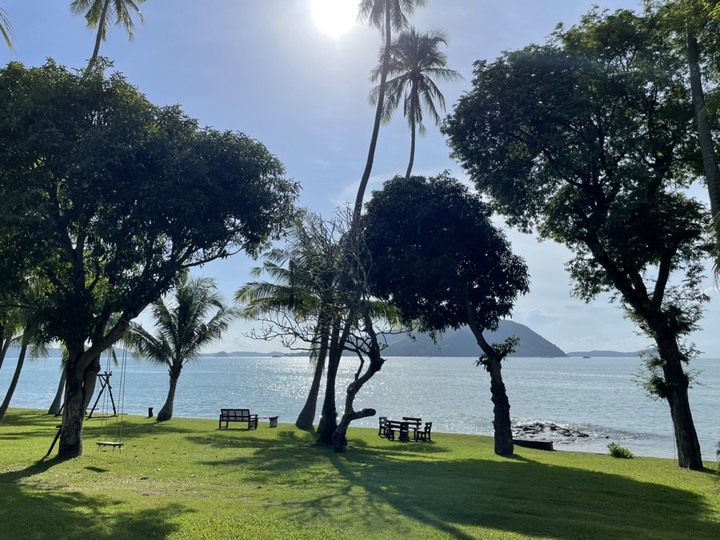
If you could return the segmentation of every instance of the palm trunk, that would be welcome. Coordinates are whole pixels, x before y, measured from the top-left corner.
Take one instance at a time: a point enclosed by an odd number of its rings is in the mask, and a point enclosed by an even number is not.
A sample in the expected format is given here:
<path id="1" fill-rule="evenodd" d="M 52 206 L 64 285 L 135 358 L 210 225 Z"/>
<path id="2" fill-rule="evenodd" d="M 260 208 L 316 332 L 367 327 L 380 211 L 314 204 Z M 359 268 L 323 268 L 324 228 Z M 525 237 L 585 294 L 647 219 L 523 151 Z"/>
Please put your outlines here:
<path id="1" fill-rule="evenodd" d="M 95 44 L 93 52 L 88 64 L 88 69 L 92 66 L 96 60 L 99 54 L 100 45 L 102 41 L 104 27 L 110 2 L 110 0 L 105 0 L 98 24 L 98 30 L 96 36 Z"/>
<path id="2" fill-rule="evenodd" d="M 385 10 L 385 47 L 373 128 L 365 168 L 359 184 L 348 234 L 348 244 L 339 280 L 338 291 L 341 297 L 348 291 L 348 269 L 352 255 L 351 250 L 355 243 L 353 240 L 358 236 L 358 232 L 364 196 L 372 170 L 384 105 L 391 48 L 391 8 L 390 3 L 386 1 Z M 326 389 L 320 421 L 318 427 L 318 442 L 326 444 L 332 444 L 332 439 L 337 427 L 337 408 L 335 402 L 335 388 L 337 371 L 348 334 L 347 328 L 340 332 L 341 321 L 333 325 L 329 349 L 329 358 L 326 385 Z"/>
<path id="3" fill-rule="evenodd" d="M 3 363 L 12 342 L 12 338 L 6 338 L 2 340 L 2 345 L 0 349 L 0 368 L 2 368 Z M 5 327 L 0 325 L 0 337 L 4 334 Z"/>
<path id="4" fill-rule="evenodd" d="M 169 391 L 165 402 L 157 416 L 157 422 L 163 422 L 171 419 L 173 414 L 174 401 L 178 379 L 180 375 L 181 369 L 177 369 L 173 367 L 169 371 Z"/>
<path id="5" fill-rule="evenodd" d="M 414 117 L 411 121 L 411 137 L 410 154 L 408 166 L 406 172 L 405 178 L 409 179 L 411 174 L 414 163 L 415 154 L 416 138 L 416 127 Z"/>
<path id="6" fill-rule="evenodd" d="M 385 25 L 385 48 L 383 58 L 383 63 L 379 86 L 378 97 L 372 134 L 365 168 L 359 185 L 354 207 L 353 217 L 351 225 L 351 230 L 355 229 L 361 214 L 364 195 L 372 171 L 384 104 L 384 99 L 386 91 L 386 86 L 387 74 L 389 66 L 391 47 L 391 19 L 390 2 L 386 2 Z"/>
<path id="7" fill-rule="evenodd" d="M 0 423 L 2 423 L 19 380 L 20 374 L 21 373 L 25 358 L 27 349 L 27 344 L 22 344 L 14 374 L 3 402 L 0 406 Z"/>
<path id="8" fill-rule="evenodd" d="M 58 456 L 62 459 L 68 459 L 82 456 L 82 431 L 86 410 L 94 392 L 100 367 L 99 356 L 97 356 L 85 367 L 81 362 L 84 348 L 80 347 L 68 347 L 68 361 L 66 365 L 66 388 Z"/>
<path id="9" fill-rule="evenodd" d="M 62 407 L 63 399 L 63 394 L 65 389 L 66 377 L 66 372 L 64 368 L 61 371 L 61 375 L 55 397 L 48 410 L 48 414 L 51 414 L 57 416 L 60 412 Z"/>
<path id="10" fill-rule="evenodd" d="M 329 348 L 329 355 L 326 382 L 326 386 L 321 415 L 317 431 L 318 442 L 324 444 L 331 444 L 333 434 L 337 428 L 337 420 L 336 393 L 335 389 L 337 374 L 342 354 L 342 348 L 340 332 L 340 323 L 339 321 L 334 323 Z"/>
<path id="11" fill-rule="evenodd" d="M 317 406 L 317 402 L 326 360 L 327 356 L 328 342 L 328 337 L 326 332 L 321 337 L 321 342 L 312 382 L 306 402 L 295 423 L 296 427 L 305 430 L 312 430 Z"/>
<path id="12" fill-rule="evenodd" d="M 699 44 L 689 23 L 687 28 L 687 52 L 691 93 L 697 126 L 697 130 L 700 149 L 708 190 L 713 223 L 716 223 L 720 212 L 720 169 L 715 151 L 715 147 L 709 121 L 702 83 L 702 79 L 699 60 Z"/>

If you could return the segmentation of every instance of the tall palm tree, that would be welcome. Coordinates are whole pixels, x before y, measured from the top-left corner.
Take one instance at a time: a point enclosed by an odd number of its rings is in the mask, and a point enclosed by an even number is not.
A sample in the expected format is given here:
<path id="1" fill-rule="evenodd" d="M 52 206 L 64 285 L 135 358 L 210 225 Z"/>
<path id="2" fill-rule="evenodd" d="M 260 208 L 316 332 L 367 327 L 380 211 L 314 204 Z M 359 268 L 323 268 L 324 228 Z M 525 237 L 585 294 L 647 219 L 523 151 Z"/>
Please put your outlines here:
<path id="1" fill-rule="evenodd" d="M 189 278 L 186 274 L 181 277 L 176 289 L 174 301 L 172 304 L 160 299 L 152 304 L 152 312 L 157 333 L 153 335 L 139 324 L 132 322 L 124 339 L 125 343 L 133 353 L 156 363 L 167 366 L 170 384 L 166 401 L 157 417 L 157 421 L 171 420 L 178 379 L 184 366 L 189 362 L 199 360 L 201 350 L 207 345 L 220 338 L 236 315 L 235 310 L 227 306 L 217 291 L 214 280 L 210 278 Z M 216 311 L 209 320 L 205 320 L 212 310 Z"/>
<path id="2" fill-rule="evenodd" d="M 434 81 L 439 80 L 451 82 L 458 81 L 463 77 L 454 70 L 447 68 L 447 55 L 439 50 L 439 45 L 447 45 L 445 35 L 437 30 L 418 34 L 414 27 L 400 34 L 390 47 L 390 59 L 388 69 L 388 77 L 393 77 L 386 81 L 386 97 L 381 120 L 388 122 L 402 101 L 403 112 L 408 121 L 411 132 L 410 156 L 405 178 L 410 177 L 414 162 L 417 130 L 422 135 L 426 131 L 423 122 L 423 106 L 436 125 L 440 125 L 441 121 L 435 103 L 445 112 L 445 99 Z M 382 76 L 382 65 L 378 65 L 371 73 L 371 80 L 376 81 Z M 379 85 L 371 91 L 371 101 L 376 105 L 380 89 Z M 385 57 L 385 51 L 381 51 L 381 58 Z"/>
<path id="3" fill-rule="evenodd" d="M 382 31 L 384 35 L 384 51 L 377 99 L 375 119 L 365 168 L 358 188 L 353 213 L 352 231 L 356 228 L 361 212 L 364 195 L 372 170 L 374 158 L 384 106 L 387 74 L 390 63 L 390 45 L 392 41 L 392 30 L 402 30 L 408 26 L 407 16 L 413 13 L 415 8 L 425 5 L 426 0 L 361 0 L 359 7 L 359 19 Z"/>
<path id="4" fill-rule="evenodd" d="M 94 50 L 88 64 L 88 68 L 93 65 L 98 56 L 101 42 L 106 39 L 108 26 L 112 22 L 117 25 L 124 26 L 131 41 L 134 37 L 134 23 L 132 17 L 133 13 L 137 15 L 140 21 L 143 22 L 143 18 L 138 6 L 146 0 L 72 0 L 71 9 L 74 14 L 85 16 L 88 28 L 97 28 Z"/>
<path id="5" fill-rule="evenodd" d="M 6 13 L 4 9 L 0 8 L 0 34 L 2 36 L 11 52 L 15 52 L 14 51 L 11 38 L 12 38 L 13 30 Z"/>

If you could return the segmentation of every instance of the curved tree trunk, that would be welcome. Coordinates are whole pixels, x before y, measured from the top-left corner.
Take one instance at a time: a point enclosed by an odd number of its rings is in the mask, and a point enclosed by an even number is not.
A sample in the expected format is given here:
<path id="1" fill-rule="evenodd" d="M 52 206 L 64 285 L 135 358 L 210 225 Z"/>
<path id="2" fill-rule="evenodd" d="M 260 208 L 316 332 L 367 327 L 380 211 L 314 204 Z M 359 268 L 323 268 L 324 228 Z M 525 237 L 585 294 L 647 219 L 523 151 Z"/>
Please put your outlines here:
<path id="1" fill-rule="evenodd" d="M 181 369 L 170 368 L 169 373 L 169 391 L 165 402 L 159 413 L 157 415 L 156 422 L 162 422 L 172 419 L 175 394 L 178 380 L 180 375 Z"/>
<path id="2" fill-rule="evenodd" d="M 2 423 L 17 385 L 23 367 L 27 349 L 27 345 L 23 345 L 20 350 L 16 367 L 10 384 L 6 393 L 6 395 L 0 407 L 0 423 Z"/>
<path id="3" fill-rule="evenodd" d="M 662 369 L 665 379 L 662 392 L 662 396 L 667 400 L 670 410 L 674 431 L 679 466 L 693 470 L 703 470 L 703 465 L 700 446 L 690 407 L 688 392 L 689 382 L 688 378 L 682 367 L 684 357 L 680 351 L 674 336 L 665 329 L 660 329 L 656 334 L 656 342 L 660 357 L 663 361 Z"/>
<path id="4" fill-rule="evenodd" d="M 68 347 L 68 361 L 66 365 L 66 383 L 65 398 L 58 456 L 62 459 L 68 459 L 82 456 L 82 431 L 86 410 L 94 392 L 98 374 L 100 370 L 100 359 L 97 355 L 86 367 L 82 367 L 81 358 L 83 354 L 83 347 Z"/>
<path id="5" fill-rule="evenodd" d="M 48 410 L 48 414 L 51 414 L 56 416 L 60 413 L 62 406 L 66 380 L 66 372 L 64 368 L 61 370 L 61 374 L 55 397 Z"/>
<path id="6" fill-rule="evenodd" d="M 472 308 L 468 301 L 467 308 L 469 326 L 479 346 L 487 358 L 485 366 L 490 375 L 491 383 L 491 399 L 493 403 L 494 448 L 495 454 L 502 456 L 511 456 L 514 451 L 510 413 L 510 406 L 501 371 L 501 358 L 495 350 L 485 339 L 482 333 L 482 329 L 478 327 L 472 315 Z"/>
<path id="7" fill-rule="evenodd" d="M 340 422 L 332 436 L 333 445 L 335 452 L 345 452 L 347 448 L 347 430 L 351 422 L 355 420 L 376 415 L 376 410 L 371 408 L 363 409 L 360 411 L 355 411 L 353 406 L 355 397 L 362 387 L 366 383 L 380 370 L 384 362 L 381 356 L 377 336 L 372 325 L 372 319 L 368 314 L 364 314 L 364 320 L 367 334 L 371 337 L 370 351 L 368 353 L 369 365 L 366 372 L 362 373 L 364 363 L 362 359 L 353 381 L 348 386 L 346 391 L 345 410 Z"/>
<path id="8" fill-rule="evenodd" d="M 324 371 L 324 368 L 327 357 L 328 341 L 328 336 L 326 334 L 321 337 L 321 343 L 319 352 L 311 385 L 306 402 L 295 423 L 296 427 L 305 430 L 312 430 L 317 406 L 317 401 Z"/>
<path id="9" fill-rule="evenodd" d="M 501 372 L 501 362 L 493 357 L 488 357 L 487 364 L 487 369 L 490 374 L 491 382 L 491 398 L 494 405 L 494 417 L 493 421 L 494 431 L 494 450 L 497 455 L 504 456 L 509 456 L 513 454 L 514 450 L 510 413 L 510 406 Z"/>

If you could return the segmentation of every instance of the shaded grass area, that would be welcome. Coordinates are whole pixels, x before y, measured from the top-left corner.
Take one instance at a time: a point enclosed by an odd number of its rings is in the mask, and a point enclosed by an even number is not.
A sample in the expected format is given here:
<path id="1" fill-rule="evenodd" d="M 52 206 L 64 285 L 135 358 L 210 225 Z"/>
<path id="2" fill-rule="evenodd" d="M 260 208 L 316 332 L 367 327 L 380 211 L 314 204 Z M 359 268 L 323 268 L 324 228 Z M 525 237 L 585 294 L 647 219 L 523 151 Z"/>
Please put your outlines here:
<path id="1" fill-rule="evenodd" d="M 433 434 L 434 443 L 400 443 L 378 438 L 375 429 L 350 429 L 350 451 L 340 455 L 314 444 L 313 435 L 285 424 L 271 430 L 265 422 L 254 432 L 236 426 L 220 431 L 213 420 L 177 419 L 161 424 L 137 416 L 122 419 L 123 450 L 96 449 L 95 441 L 115 437 L 115 420 L 90 419 L 85 425 L 85 456 L 70 461 L 42 460 L 54 436 L 57 420 L 36 411 L 11 410 L 0 428 L 0 536 L 10 538 L 327 538 L 553 538 L 557 539 L 608 538 L 720 538 L 720 478 L 714 468 L 697 473 L 679 469 L 672 460 L 648 458 L 621 461 L 610 456 L 517 448 L 513 458 L 499 458 L 492 453 L 492 439 L 480 436 Z"/>

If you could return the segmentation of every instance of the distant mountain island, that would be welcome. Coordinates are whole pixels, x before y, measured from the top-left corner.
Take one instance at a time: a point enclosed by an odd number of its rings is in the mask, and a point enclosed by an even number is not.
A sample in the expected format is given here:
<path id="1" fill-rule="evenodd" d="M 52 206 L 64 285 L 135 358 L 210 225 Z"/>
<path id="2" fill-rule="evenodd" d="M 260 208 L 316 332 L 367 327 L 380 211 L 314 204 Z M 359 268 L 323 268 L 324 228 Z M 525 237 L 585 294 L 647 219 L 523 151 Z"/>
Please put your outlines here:
<path id="1" fill-rule="evenodd" d="M 572 351 L 567 353 L 567 357 L 606 357 L 604 358 L 613 357 L 636 357 L 640 356 L 640 352 L 623 352 L 604 350 L 593 350 L 589 351 Z"/>
<path id="2" fill-rule="evenodd" d="M 458 330 L 451 330 L 440 335 L 436 345 L 428 334 L 417 334 L 414 339 L 407 336 L 396 336 L 396 340 L 390 341 L 388 346 L 383 352 L 383 356 L 430 356 L 469 357 L 480 356 L 481 352 L 469 327 L 463 327 Z M 509 337 L 515 335 L 520 339 L 515 351 L 511 356 L 520 357 L 564 357 L 568 355 L 558 347 L 526 326 L 509 320 L 502 320 L 496 332 L 486 332 L 485 337 L 489 343 L 500 343 Z"/>
<path id="3" fill-rule="evenodd" d="M 481 352 L 469 328 L 463 327 L 458 330 L 450 330 L 440 335 L 436 345 L 428 334 L 420 333 L 414 334 L 414 339 L 406 334 L 390 336 L 388 340 L 388 346 L 383 352 L 383 356 L 435 356 L 458 357 L 479 357 Z M 512 335 L 518 336 L 520 340 L 515 352 L 510 356 L 521 357 L 567 357 L 566 353 L 558 347 L 526 326 L 509 320 L 502 320 L 497 331 L 486 333 L 485 337 L 489 343 L 500 343 Z M 202 356 L 225 357 L 280 356 L 306 356 L 307 352 L 281 353 L 283 352 L 261 353 L 244 351 L 224 352 L 219 352 L 203 354 Z"/>
<path id="4" fill-rule="evenodd" d="M 383 352 L 383 356 L 416 356 L 479 357 L 481 352 L 469 328 L 463 327 L 458 330 L 450 330 L 440 335 L 436 345 L 428 334 L 419 333 L 414 335 L 414 339 L 406 334 L 390 336 L 388 340 L 388 346 Z M 519 343 L 511 357 L 609 357 L 626 358 L 639 356 L 639 352 L 622 352 L 605 350 L 573 351 L 566 353 L 558 347 L 526 326 L 510 320 L 502 320 L 497 331 L 486 333 L 485 337 L 489 343 L 500 343 L 512 335 L 519 337 Z M 221 351 L 201 354 L 205 357 L 233 357 L 237 358 L 265 356 L 270 357 L 297 356 L 307 356 L 308 352 L 288 352 L 274 351 L 269 353 L 252 351 Z M 60 357 L 62 352 L 58 349 L 49 349 L 51 359 Z M 18 350 L 12 347 L 8 353 L 8 357 L 17 358 Z M 117 348 L 117 355 L 121 354 L 123 349 Z"/>

